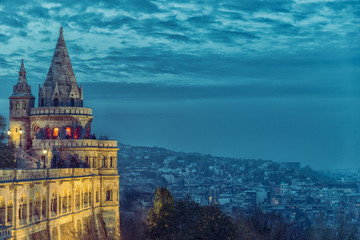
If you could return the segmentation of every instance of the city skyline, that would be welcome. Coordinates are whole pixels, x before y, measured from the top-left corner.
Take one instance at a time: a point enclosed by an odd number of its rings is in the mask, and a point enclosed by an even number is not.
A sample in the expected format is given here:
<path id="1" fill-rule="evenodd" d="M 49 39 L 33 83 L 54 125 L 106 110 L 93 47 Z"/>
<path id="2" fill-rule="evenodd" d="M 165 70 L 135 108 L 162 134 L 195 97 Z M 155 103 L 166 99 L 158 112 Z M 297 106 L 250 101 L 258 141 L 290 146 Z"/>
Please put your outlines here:
<path id="1" fill-rule="evenodd" d="M 25 2 L 16 5 L 10 1 L 0 2 L 0 36 L 1 48 L 0 61 L 2 65 L 0 72 L 1 89 L 0 112 L 7 116 L 11 86 L 15 84 L 21 59 L 24 59 L 29 84 L 32 86 L 33 94 L 37 96 L 38 85 L 45 80 L 60 25 L 64 27 L 64 32 L 77 81 L 84 86 L 86 99 L 84 106 L 92 106 L 97 114 L 94 129 L 124 143 L 136 145 L 155 145 L 181 151 L 195 151 L 230 157 L 270 159 L 276 161 L 297 161 L 315 168 L 359 168 L 360 151 L 359 72 L 360 49 L 358 45 L 360 6 L 359 2 L 311 1 L 266 2 L 244 1 L 237 3 L 230 1 L 213 1 L 186 3 L 174 1 L 158 2 L 146 1 L 78 2 L 66 1 L 61 4 L 49 1 L 39 1 L 37 7 Z M 117 121 L 116 129 L 108 127 L 112 121 Z"/>

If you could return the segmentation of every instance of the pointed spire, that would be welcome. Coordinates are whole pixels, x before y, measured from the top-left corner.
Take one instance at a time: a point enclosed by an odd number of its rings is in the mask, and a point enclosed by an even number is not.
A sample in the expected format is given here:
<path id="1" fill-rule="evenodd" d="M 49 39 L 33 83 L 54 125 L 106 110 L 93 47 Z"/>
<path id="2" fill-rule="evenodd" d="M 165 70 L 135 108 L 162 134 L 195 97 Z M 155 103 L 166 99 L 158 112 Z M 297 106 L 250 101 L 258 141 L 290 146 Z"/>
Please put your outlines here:
<path id="1" fill-rule="evenodd" d="M 31 91 L 31 87 L 28 84 L 26 78 L 26 74 L 23 58 L 21 62 L 21 67 L 20 67 L 18 80 L 16 85 L 13 86 L 13 92 L 12 96 L 28 96 L 32 97 Z"/>
<path id="2" fill-rule="evenodd" d="M 70 59 L 63 35 L 63 29 L 61 26 L 60 30 L 58 40 L 56 45 L 51 63 L 49 68 L 45 82 L 39 91 L 43 94 L 41 101 L 43 101 L 46 106 L 54 106 L 54 99 L 58 98 L 57 106 L 83 106 L 83 102 L 80 98 L 80 88 L 77 83 Z"/>
<path id="3" fill-rule="evenodd" d="M 19 72 L 18 83 L 26 83 L 27 85 L 26 77 L 26 73 L 23 60 L 22 58 L 21 66 Z"/>
<path id="4" fill-rule="evenodd" d="M 55 86 L 55 82 L 57 82 L 59 86 L 62 85 L 73 85 L 77 84 L 72 66 L 69 56 L 68 52 L 63 35 L 63 29 L 61 26 L 59 36 L 50 67 L 46 78 L 45 85 Z"/>

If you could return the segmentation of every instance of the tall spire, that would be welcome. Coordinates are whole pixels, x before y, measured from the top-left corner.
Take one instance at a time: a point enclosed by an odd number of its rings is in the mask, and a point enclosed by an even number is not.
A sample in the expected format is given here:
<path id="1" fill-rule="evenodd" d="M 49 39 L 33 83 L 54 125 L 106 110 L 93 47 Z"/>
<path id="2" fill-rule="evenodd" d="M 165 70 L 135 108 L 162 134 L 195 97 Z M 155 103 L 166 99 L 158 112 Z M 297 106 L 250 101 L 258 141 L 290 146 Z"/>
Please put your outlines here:
<path id="1" fill-rule="evenodd" d="M 31 96 L 32 98 L 31 92 L 31 88 L 28 84 L 26 78 L 26 73 L 24 65 L 23 58 L 21 62 L 21 67 L 20 67 L 18 80 L 16 85 L 13 86 L 13 92 L 12 96 Z"/>
<path id="2" fill-rule="evenodd" d="M 59 86 L 62 85 L 69 85 L 71 86 L 76 84 L 77 85 L 74 73 L 65 42 L 63 35 L 63 29 L 61 26 L 59 36 L 50 67 L 45 81 L 45 85 L 55 86 L 55 82 L 57 82 Z"/>
<path id="3" fill-rule="evenodd" d="M 47 75 L 45 82 L 39 90 L 39 107 L 52 106 L 64 106 L 81 107 L 83 106 L 83 102 L 81 90 L 77 83 L 70 59 L 63 35 L 63 29 L 61 26 L 59 36 L 54 52 L 53 56 Z"/>
<path id="4" fill-rule="evenodd" d="M 27 83 L 26 78 L 26 73 L 23 61 L 23 60 L 22 58 L 21 66 L 19 72 L 18 83 Z"/>

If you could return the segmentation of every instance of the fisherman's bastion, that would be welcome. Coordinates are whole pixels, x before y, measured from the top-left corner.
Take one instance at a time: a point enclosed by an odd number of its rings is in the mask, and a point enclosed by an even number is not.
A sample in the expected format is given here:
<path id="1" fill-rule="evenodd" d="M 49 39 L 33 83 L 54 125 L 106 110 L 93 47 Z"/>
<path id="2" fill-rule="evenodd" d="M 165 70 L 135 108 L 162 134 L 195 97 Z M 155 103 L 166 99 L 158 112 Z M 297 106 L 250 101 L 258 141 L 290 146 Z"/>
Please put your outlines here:
<path id="1" fill-rule="evenodd" d="M 44 83 L 39 86 L 38 107 L 35 107 L 35 99 L 27 82 L 24 62 L 22 61 L 17 82 L 9 99 L 9 129 L 7 133 L 10 141 L 14 142 L 16 149 L 16 169 L 0 170 L 0 239 L 19 239 L 23 240 L 32 239 L 74 239 L 74 232 L 84 230 L 86 225 L 97 228 L 119 229 L 119 177 L 117 169 L 117 142 L 108 140 L 97 140 L 91 129 L 92 117 L 92 109 L 84 107 L 83 88 L 78 86 L 65 43 L 62 27 L 60 33 L 51 63 Z"/>

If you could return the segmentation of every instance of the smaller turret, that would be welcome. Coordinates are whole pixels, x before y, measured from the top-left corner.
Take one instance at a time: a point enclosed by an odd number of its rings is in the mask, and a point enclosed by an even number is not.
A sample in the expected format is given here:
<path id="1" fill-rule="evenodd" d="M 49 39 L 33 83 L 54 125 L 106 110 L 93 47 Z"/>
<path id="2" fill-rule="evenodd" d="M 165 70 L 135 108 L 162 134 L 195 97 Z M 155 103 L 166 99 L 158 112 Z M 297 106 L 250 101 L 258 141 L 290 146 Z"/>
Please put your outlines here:
<path id="1" fill-rule="evenodd" d="M 26 73 L 23 60 L 22 60 L 17 84 L 13 86 L 13 92 L 11 96 L 9 97 L 10 101 L 10 117 L 21 117 L 28 116 L 30 113 L 30 108 L 34 107 L 35 98 L 34 97 L 31 93 L 31 86 L 27 84 Z"/>
<path id="2" fill-rule="evenodd" d="M 9 129 L 11 133 L 12 140 L 15 144 L 16 148 L 21 145 L 27 149 L 31 146 L 30 138 L 30 118 L 29 120 L 30 111 L 34 106 L 35 99 L 31 92 L 31 86 L 28 85 L 26 77 L 26 73 L 23 60 L 22 60 L 18 79 L 17 84 L 13 86 L 13 92 L 9 99 Z"/>

